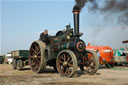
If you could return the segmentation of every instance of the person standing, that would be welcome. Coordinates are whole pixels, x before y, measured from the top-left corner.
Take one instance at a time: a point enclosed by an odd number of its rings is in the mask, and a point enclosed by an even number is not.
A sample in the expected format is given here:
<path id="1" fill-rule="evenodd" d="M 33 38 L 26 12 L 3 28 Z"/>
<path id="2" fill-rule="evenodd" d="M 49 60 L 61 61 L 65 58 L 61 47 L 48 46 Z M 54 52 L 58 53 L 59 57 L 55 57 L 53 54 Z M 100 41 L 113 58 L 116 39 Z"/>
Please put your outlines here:
<path id="1" fill-rule="evenodd" d="M 96 53 L 99 58 L 100 58 L 99 48 L 98 50 L 97 48 Z"/>
<path id="2" fill-rule="evenodd" d="M 100 53 L 98 48 L 96 51 L 96 53 L 99 59 L 99 70 L 101 68 L 100 59 Z"/>

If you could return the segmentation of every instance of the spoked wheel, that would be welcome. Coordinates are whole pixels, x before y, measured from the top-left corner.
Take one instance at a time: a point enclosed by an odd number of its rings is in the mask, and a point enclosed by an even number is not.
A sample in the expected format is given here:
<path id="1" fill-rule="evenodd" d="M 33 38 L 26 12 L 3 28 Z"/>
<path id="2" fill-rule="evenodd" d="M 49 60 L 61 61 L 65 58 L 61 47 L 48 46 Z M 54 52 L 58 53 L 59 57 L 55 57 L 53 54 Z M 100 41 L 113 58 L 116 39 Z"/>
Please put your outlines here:
<path id="1" fill-rule="evenodd" d="M 81 71 L 84 73 L 92 75 L 96 73 L 99 67 L 99 60 L 97 54 L 93 51 L 87 50 L 84 56 L 83 55 L 82 65 L 80 67 Z"/>
<path id="2" fill-rule="evenodd" d="M 43 72 L 46 66 L 46 62 L 45 51 L 46 46 L 45 43 L 44 43 L 41 41 L 37 41 L 33 42 L 30 48 L 29 59 L 30 66 L 33 72 L 38 73 L 39 73 Z"/>
<path id="3" fill-rule="evenodd" d="M 76 72 L 77 68 L 77 60 L 75 55 L 72 51 L 68 50 L 64 50 L 60 52 L 57 58 L 56 65 L 57 65 L 57 69 L 60 75 L 64 77 L 72 77 L 75 72 Z"/>

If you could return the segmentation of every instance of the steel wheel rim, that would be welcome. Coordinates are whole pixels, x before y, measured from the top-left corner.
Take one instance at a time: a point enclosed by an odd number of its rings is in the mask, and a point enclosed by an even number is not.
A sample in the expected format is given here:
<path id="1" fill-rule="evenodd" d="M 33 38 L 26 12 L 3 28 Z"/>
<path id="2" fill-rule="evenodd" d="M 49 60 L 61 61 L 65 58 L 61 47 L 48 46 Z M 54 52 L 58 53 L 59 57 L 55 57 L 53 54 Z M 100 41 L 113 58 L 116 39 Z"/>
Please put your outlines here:
<path id="1" fill-rule="evenodd" d="M 58 70 L 62 75 L 67 76 L 71 74 L 73 70 L 73 60 L 71 56 L 69 56 L 71 55 L 65 52 L 61 54 L 58 58 L 58 64 L 57 62 L 58 66 Z"/>
<path id="2" fill-rule="evenodd" d="M 41 49 L 38 43 L 35 42 L 31 45 L 30 50 L 30 54 L 29 58 L 30 60 L 30 64 L 32 71 L 36 72 L 36 70 L 37 72 L 40 67 L 41 63 Z"/>
<path id="3" fill-rule="evenodd" d="M 95 67 L 96 64 L 94 59 L 95 59 L 93 54 L 91 53 L 87 53 L 88 57 L 87 56 L 85 62 L 86 62 L 84 66 L 83 65 L 83 70 L 86 72 L 90 72 L 88 73 L 94 72 L 92 71 L 96 68 Z"/>

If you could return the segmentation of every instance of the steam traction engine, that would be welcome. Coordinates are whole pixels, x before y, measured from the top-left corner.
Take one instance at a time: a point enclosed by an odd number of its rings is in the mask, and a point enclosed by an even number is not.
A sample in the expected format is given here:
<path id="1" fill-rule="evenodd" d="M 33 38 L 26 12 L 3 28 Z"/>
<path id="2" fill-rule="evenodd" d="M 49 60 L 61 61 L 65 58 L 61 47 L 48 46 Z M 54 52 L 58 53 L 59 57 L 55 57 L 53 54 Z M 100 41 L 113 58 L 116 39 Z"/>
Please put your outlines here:
<path id="1" fill-rule="evenodd" d="M 95 53 L 95 52 L 87 50 L 84 48 L 86 47 L 84 41 L 80 39 L 80 36 L 82 36 L 82 33 L 79 33 L 79 10 L 75 10 L 73 11 L 74 15 L 74 31 L 73 33 L 73 29 L 70 28 L 70 25 L 67 26 L 65 31 L 58 31 L 55 36 L 50 36 L 45 40 L 41 41 L 43 40 L 34 41 L 31 46 L 30 48 L 29 59 L 30 64 L 32 71 L 36 73 L 40 73 L 44 71 L 46 66 L 51 66 L 57 71 L 58 71 L 61 76 L 68 77 L 72 77 L 75 72 L 76 72 L 78 66 L 79 68 L 80 66 L 81 71 L 88 74 L 92 75 L 97 72 L 99 65 L 99 61 L 97 56 Z"/>

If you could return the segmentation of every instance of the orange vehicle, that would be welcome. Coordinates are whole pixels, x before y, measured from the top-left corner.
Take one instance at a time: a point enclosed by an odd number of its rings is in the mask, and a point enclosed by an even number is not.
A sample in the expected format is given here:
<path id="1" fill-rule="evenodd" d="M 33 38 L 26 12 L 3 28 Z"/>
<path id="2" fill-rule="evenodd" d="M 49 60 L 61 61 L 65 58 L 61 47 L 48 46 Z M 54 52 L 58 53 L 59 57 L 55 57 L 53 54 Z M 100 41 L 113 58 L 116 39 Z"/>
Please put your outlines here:
<path id="1" fill-rule="evenodd" d="M 106 64 L 107 66 L 106 62 L 106 60 L 108 64 L 112 66 L 114 65 L 113 52 L 112 48 L 108 46 L 90 46 L 90 44 L 88 44 L 88 47 L 87 45 L 86 49 L 95 51 L 97 53 L 98 50 L 99 52 L 99 62 L 101 65 Z"/>

